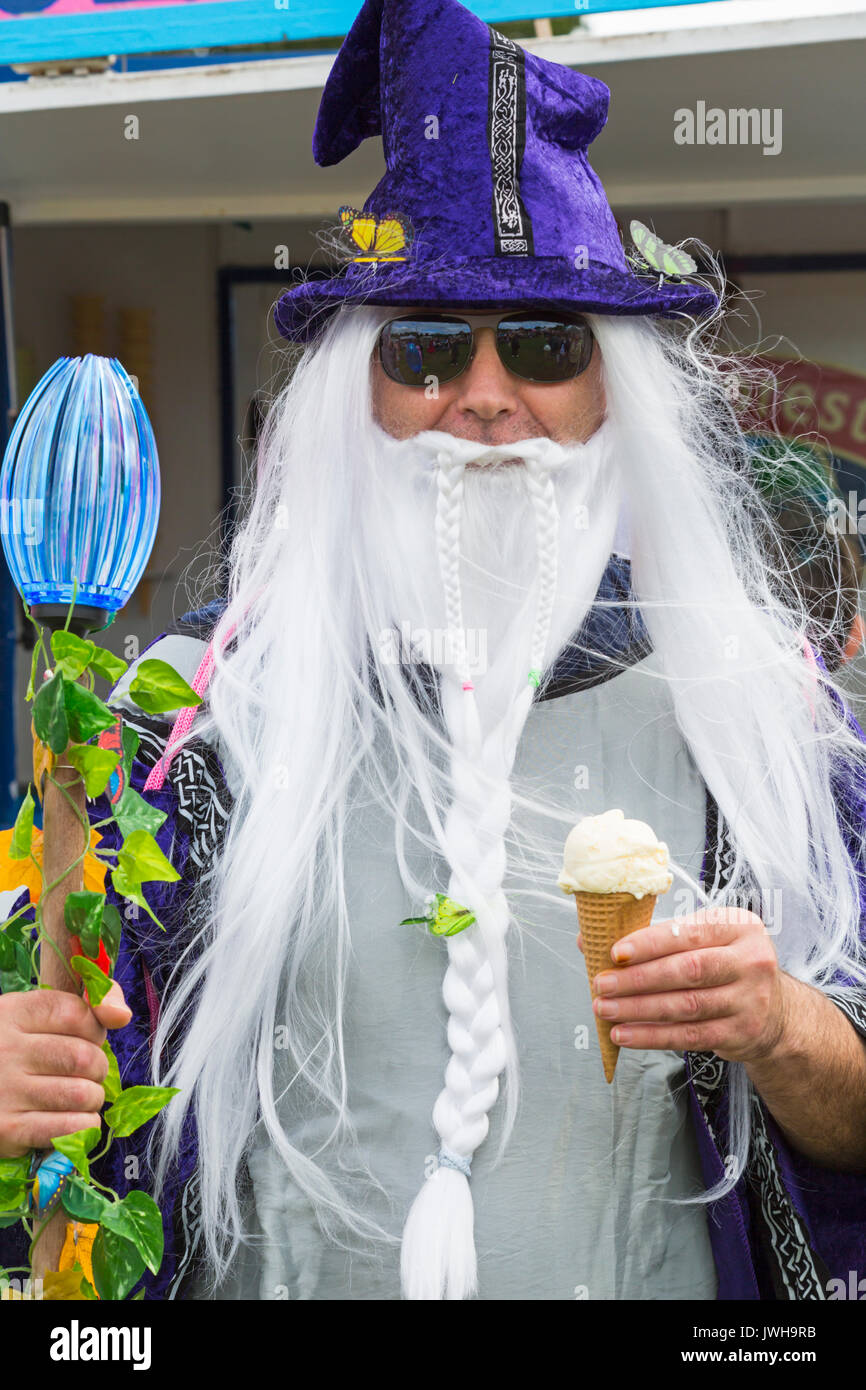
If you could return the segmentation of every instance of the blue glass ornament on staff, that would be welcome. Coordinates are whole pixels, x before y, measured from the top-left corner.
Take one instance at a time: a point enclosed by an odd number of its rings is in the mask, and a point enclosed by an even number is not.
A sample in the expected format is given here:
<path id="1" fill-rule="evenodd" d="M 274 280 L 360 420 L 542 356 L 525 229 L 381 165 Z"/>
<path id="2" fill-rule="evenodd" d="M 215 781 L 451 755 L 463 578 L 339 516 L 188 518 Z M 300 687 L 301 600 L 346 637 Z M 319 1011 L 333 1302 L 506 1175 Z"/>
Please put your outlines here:
<path id="1" fill-rule="evenodd" d="M 0 503 L 13 524 L 2 531 L 3 548 L 14 582 L 34 618 L 53 628 L 65 626 L 70 604 L 75 602 L 68 628 L 79 636 L 109 626 L 141 580 L 155 540 L 160 504 L 160 476 L 155 438 L 137 388 L 118 360 L 89 354 L 82 358 L 61 357 L 39 381 L 18 416 L 0 469 Z M 39 530 L 35 540 L 16 519 L 34 514 Z"/>

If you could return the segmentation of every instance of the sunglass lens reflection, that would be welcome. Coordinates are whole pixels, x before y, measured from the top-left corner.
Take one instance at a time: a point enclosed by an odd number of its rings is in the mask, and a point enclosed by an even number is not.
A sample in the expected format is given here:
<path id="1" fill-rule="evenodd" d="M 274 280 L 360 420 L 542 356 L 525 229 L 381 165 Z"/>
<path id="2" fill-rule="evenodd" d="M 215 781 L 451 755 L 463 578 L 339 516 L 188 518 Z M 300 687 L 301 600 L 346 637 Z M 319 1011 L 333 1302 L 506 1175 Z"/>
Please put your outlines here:
<path id="1" fill-rule="evenodd" d="M 517 374 L 534 381 L 551 382 L 568 380 L 579 374 L 588 365 L 592 341 L 588 325 L 542 319 L 524 319 L 502 322 L 499 329 L 501 354 L 504 362 Z"/>
<path id="2" fill-rule="evenodd" d="M 468 324 L 407 320 L 394 322 L 387 326 L 382 336 L 380 347 L 383 368 L 394 380 L 411 385 L 423 385 L 427 377 L 431 375 L 443 382 L 453 379 L 465 368 L 471 351 L 471 331 Z"/>

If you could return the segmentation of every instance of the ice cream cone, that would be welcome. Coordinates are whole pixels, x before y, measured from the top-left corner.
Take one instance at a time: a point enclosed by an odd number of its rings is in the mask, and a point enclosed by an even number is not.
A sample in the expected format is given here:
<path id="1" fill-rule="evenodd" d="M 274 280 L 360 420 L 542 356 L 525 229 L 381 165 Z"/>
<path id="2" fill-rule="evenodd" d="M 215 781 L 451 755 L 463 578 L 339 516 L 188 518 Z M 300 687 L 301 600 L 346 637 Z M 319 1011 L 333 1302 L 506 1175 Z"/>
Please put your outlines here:
<path id="1" fill-rule="evenodd" d="M 650 923 L 658 896 L 669 890 L 672 880 L 667 844 L 659 840 L 648 822 L 625 817 L 621 808 L 615 808 L 597 815 L 586 816 L 572 828 L 566 840 L 558 885 L 565 893 L 574 893 L 590 985 L 599 971 L 619 969 L 610 956 L 611 947 L 618 939 Z M 594 1015 L 607 1081 L 612 1081 L 620 1048 L 611 1041 L 612 1023 Z"/>
<path id="2" fill-rule="evenodd" d="M 587 892 L 579 891 L 575 893 L 580 932 L 583 940 L 583 949 L 590 986 L 595 976 L 603 970 L 623 969 L 612 961 L 610 952 L 614 943 L 625 935 L 650 924 L 658 894 L 644 894 L 640 899 L 628 892 Z M 612 1083 L 620 1048 L 611 1039 L 611 1029 L 615 1023 L 594 1015 L 607 1083 Z"/>

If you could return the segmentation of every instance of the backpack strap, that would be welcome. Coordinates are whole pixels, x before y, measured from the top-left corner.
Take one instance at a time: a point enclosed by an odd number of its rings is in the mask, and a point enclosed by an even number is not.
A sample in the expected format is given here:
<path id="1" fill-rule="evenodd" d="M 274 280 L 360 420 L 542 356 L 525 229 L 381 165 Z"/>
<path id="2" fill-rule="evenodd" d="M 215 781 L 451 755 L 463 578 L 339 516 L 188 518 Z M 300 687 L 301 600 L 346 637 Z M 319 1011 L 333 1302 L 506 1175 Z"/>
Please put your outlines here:
<path id="1" fill-rule="evenodd" d="M 161 789 L 173 757 L 185 741 L 200 705 L 181 708 L 176 717 L 163 754 L 153 766 L 143 787 L 144 792 Z M 213 638 L 208 645 L 195 675 L 190 683 L 194 692 L 204 698 L 213 671 L 215 660 L 215 647 Z M 223 647 L 227 644 L 235 630 L 236 624 L 232 624 L 223 641 Z"/>

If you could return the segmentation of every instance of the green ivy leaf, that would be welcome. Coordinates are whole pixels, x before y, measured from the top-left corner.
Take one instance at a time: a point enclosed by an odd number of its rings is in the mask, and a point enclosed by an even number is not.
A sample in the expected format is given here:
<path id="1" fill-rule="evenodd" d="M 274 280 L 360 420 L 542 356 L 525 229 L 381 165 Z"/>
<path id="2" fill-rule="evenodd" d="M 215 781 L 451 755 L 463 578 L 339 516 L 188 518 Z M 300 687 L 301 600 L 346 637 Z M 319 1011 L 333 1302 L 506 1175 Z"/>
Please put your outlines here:
<path id="1" fill-rule="evenodd" d="M 0 1159 L 0 1211 L 5 1212 L 24 1206 L 29 1189 L 30 1154 L 17 1157 Z"/>
<path id="2" fill-rule="evenodd" d="M 33 981 L 30 948 L 23 939 L 24 932 L 29 929 L 20 923 L 0 933 L 0 991 L 4 993 L 23 992 L 31 989 Z"/>
<path id="3" fill-rule="evenodd" d="M 0 925 L 0 933 L 7 939 L 30 947 L 30 935 L 34 928 L 34 924 L 24 920 L 20 914 L 16 914 L 16 916 L 8 920 L 5 925 Z M 31 903 L 23 911 L 33 907 Z"/>
<path id="4" fill-rule="evenodd" d="M 123 748 L 123 763 L 126 776 L 125 780 L 127 784 L 131 781 L 131 765 L 140 745 L 140 735 L 128 725 L 124 723 L 121 714 L 121 740 Z"/>
<path id="5" fill-rule="evenodd" d="M 33 699 L 35 692 L 35 686 L 37 669 L 39 656 L 42 649 L 39 640 L 34 640 L 34 644 L 31 665 L 30 675 L 27 688 L 25 695 L 25 699 L 28 703 Z M 25 613 L 30 621 L 32 621 L 28 610 L 26 604 L 24 605 Z"/>
<path id="6" fill-rule="evenodd" d="M 163 1255 L 164 1237 L 161 1213 L 153 1198 L 140 1190 L 133 1190 L 117 1203 L 108 1204 L 101 1218 L 103 1227 L 125 1237 L 133 1243 L 147 1266 L 154 1274 L 158 1273 Z"/>
<path id="7" fill-rule="evenodd" d="M 145 1263 L 132 1241 L 101 1225 L 92 1247 L 92 1266 L 96 1290 L 102 1300 L 124 1300 L 144 1271 Z"/>
<path id="8" fill-rule="evenodd" d="M 67 1135 L 56 1137 L 51 1142 L 54 1149 L 68 1157 L 85 1179 L 90 1180 L 89 1163 L 87 1155 L 99 1142 L 101 1135 L 101 1130 L 95 1126 Z"/>
<path id="9" fill-rule="evenodd" d="M 133 702 L 148 713 L 165 713 L 181 708 L 199 706 L 202 702 L 202 697 L 194 692 L 186 681 L 170 664 L 155 658 L 148 658 L 140 663 L 130 684 L 128 693 Z"/>
<path id="10" fill-rule="evenodd" d="M 144 897 L 140 881 L 130 878 L 119 865 L 112 872 L 112 884 L 117 894 L 137 904 L 149 913 L 151 912 L 149 905 Z"/>
<path id="11" fill-rule="evenodd" d="M 82 977 L 86 986 L 90 1007 L 97 1007 L 102 1001 L 112 986 L 112 980 L 92 961 L 81 955 L 73 955 L 69 963 Z"/>
<path id="12" fill-rule="evenodd" d="M 112 773 L 121 760 L 118 752 L 88 744 L 79 744 L 69 750 L 68 759 L 84 778 L 86 795 L 90 800 L 95 798 L 104 792 Z"/>
<path id="13" fill-rule="evenodd" d="M 167 1103 L 179 1092 L 179 1088 L 151 1086 L 133 1086 L 122 1091 L 119 1097 L 104 1113 L 104 1119 L 111 1129 L 115 1138 L 127 1137 L 162 1110 Z"/>
<path id="14" fill-rule="evenodd" d="M 122 1085 L 119 1070 L 119 1064 L 108 1040 L 102 1044 L 102 1049 L 109 1061 L 109 1070 L 102 1084 L 105 1094 L 106 1102 L 111 1103 L 117 1099 L 122 1090 Z"/>
<path id="15" fill-rule="evenodd" d="M 141 829 L 154 836 L 166 819 L 166 813 L 149 804 L 127 781 L 120 800 L 113 809 L 114 817 L 123 836 L 128 837 L 133 831 Z"/>
<path id="16" fill-rule="evenodd" d="M 121 868 L 117 868 L 112 873 L 112 880 L 113 886 L 118 894 L 137 904 L 144 910 L 159 929 L 165 933 L 165 928 L 152 909 L 144 896 L 141 884 L 139 881 L 129 879 Z"/>
<path id="17" fill-rule="evenodd" d="M 103 908 L 100 934 L 110 960 L 113 975 L 118 956 L 122 929 L 120 915 L 116 906 L 108 903 L 103 900 Z"/>
<path id="18" fill-rule="evenodd" d="M 31 1154 L 20 1154 L 15 1158 L 0 1158 L 0 1180 L 7 1184 L 11 1181 L 20 1181 L 25 1182 L 31 1174 Z"/>
<path id="19" fill-rule="evenodd" d="M 33 724 L 40 741 L 58 755 L 64 752 L 69 741 L 69 729 L 65 701 L 66 684 L 61 670 L 56 670 L 49 681 L 44 681 L 35 698 L 33 708 Z"/>
<path id="20" fill-rule="evenodd" d="M 96 649 L 92 641 L 83 639 L 71 632 L 64 630 L 57 630 L 51 634 L 50 645 L 55 661 L 55 668 L 62 670 L 64 677 L 70 682 L 75 682 L 91 662 L 93 654 Z"/>
<path id="21" fill-rule="evenodd" d="M 61 1202 L 68 1214 L 77 1220 L 90 1223 L 102 1221 L 103 1214 L 109 1203 L 101 1193 L 78 1177 L 70 1174 L 61 1194 Z"/>
<path id="22" fill-rule="evenodd" d="M 117 717 L 100 698 L 80 684 L 74 683 L 66 683 L 64 696 L 69 735 L 75 743 L 85 744 L 95 735 L 115 725 Z"/>
<path id="23" fill-rule="evenodd" d="M 0 1158 L 0 1181 L 27 1181 L 29 1177 L 31 1158 L 30 1153 L 19 1156 Z"/>
<path id="24" fill-rule="evenodd" d="M 29 784 L 27 793 L 16 817 L 9 850 L 9 858 L 21 860 L 28 859 L 31 851 L 34 810 L 35 803 Z"/>
<path id="25" fill-rule="evenodd" d="M 104 895 L 86 890 L 71 892 L 64 903 L 64 922 L 68 932 L 79 937 L 84 954 L 95 959 L 99 953 L 100 928 L 103 914 Z"/>
<path id="26" fill-rule="evenodd" d="M 8 1183 L 0 1181 L 0 1211 L 8 1211 L 19 1208 L 23 1205 L 27 1190 L 19 1184 Z"/>
<path id="27" fill-rule="evenodd" d="M 92 671 L 115 684 L 127 669 L 127 662 L 109 651 L 94 644 L 95 649 L 90 661 L 90 667 Z"/>
<path id="28" fill-rule="evenodd" d="M 0 970 L 0 994 L 9 994 L 19 992 L 29 992 L 33 987 L 32 974 L 28 975 L 28 967 L 24 966 L 11 971 Z"/>
<path id="29" fill-rule="evenodd" d="M 31 1214 L 28 1209 L 21 1207 L 19 1210 L 10 1212 L 0 1212 L 0 1230 L 16 1224 L 23 1219 L 27 1219 Z"/>
<path id="30" fill-rule="evenodd" d="M 143 830 L 136 830 L 125 839 L 118 853 L 118 866 L 129 881 L 139 884 L 143 882 L 156 880 L 172 882 L 180 879 L 180 875 L 170 863 L 151 834 Z"/>

